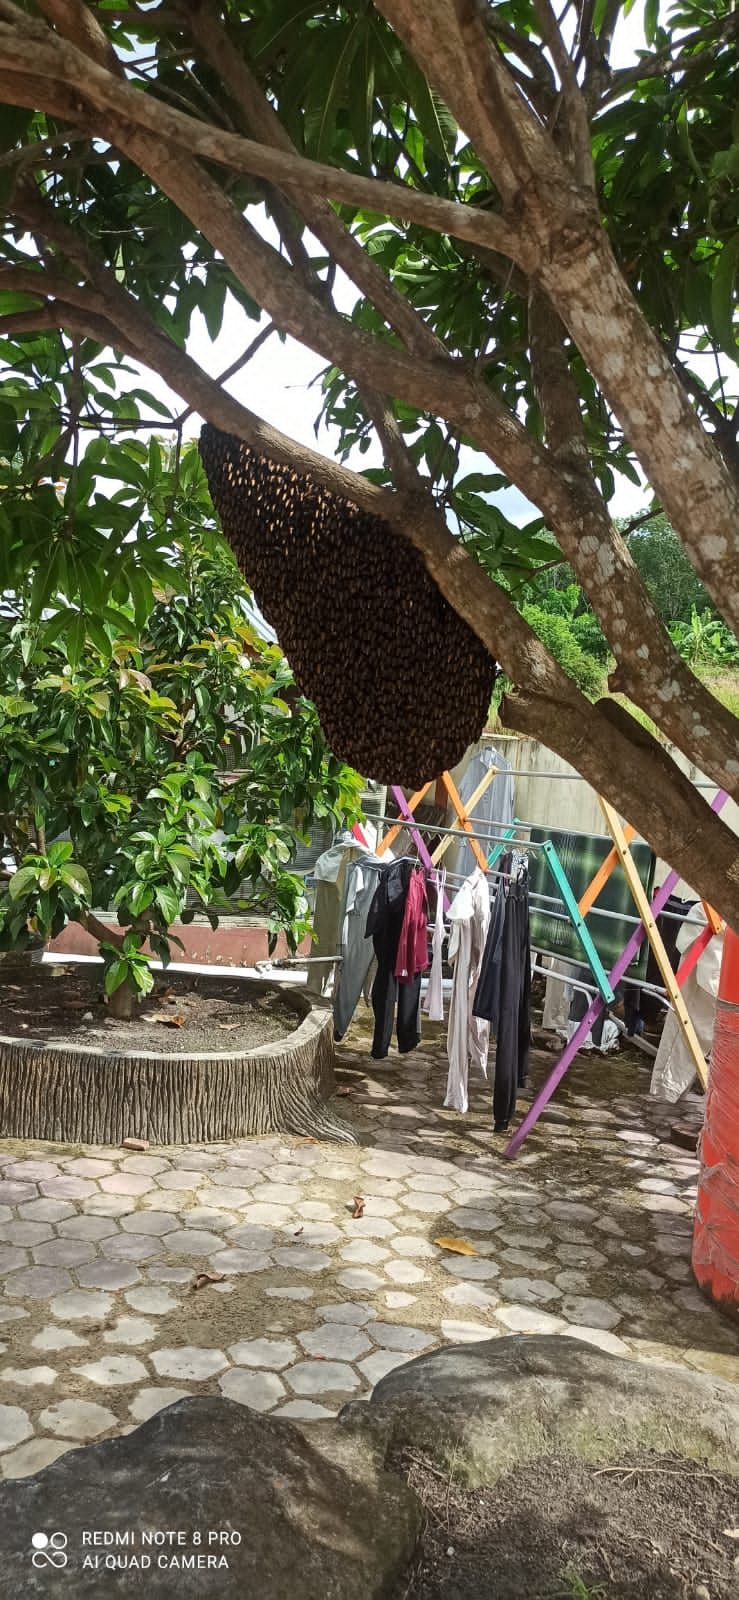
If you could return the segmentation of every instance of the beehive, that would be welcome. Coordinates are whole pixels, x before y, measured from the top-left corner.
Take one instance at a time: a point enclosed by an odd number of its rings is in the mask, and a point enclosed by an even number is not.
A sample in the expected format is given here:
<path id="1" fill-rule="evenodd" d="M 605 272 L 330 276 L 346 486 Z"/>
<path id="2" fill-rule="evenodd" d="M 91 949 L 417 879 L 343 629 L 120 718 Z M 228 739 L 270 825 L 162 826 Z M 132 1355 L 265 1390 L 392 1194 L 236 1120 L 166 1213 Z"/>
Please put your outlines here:
<path id="1" fill-rule="evenodd" d="M 327 741 L 335 755 L 355 767 L 364 777 L 414 788 L 456 765 L 469 745 L 479 738 L 487 717 L 496 671 L 495 663 L 471 629 L 449 605 L 427 571 L 418 552 L 383 521 L 329 491 L 308 476 L 259 455 L 241 441 L 206 424 L 200 435 L 200 452 L 223 531 L 266 619 L 273 626 L 301 693 L 314 703 Z"/>

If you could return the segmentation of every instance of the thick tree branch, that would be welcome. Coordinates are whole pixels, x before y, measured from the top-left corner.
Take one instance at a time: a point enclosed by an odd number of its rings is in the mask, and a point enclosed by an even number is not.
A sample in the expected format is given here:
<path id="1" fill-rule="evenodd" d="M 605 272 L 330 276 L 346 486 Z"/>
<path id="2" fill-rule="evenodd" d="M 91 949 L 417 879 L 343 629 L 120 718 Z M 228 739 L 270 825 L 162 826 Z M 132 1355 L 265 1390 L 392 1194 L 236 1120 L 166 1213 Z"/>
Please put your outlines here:
<path id="1" fill-rule="evenodd" d="M 574 175 L 579 183 L 590 188 L 595 189 L 595 177 L 588 112 L 584 98 L 578 85 L 573 63 L 563 40 L 557 20 L 549 0 L 534 0 L 534 7 L 541 26 L 544 40 L 549 49 L 561 83 L 562 97 L 567 117 L 567 142 L 572 153 Z"/>
<path id="2" fill-rule="evenodd" d="M 283 189 L 304 186 L 310 192 L 395 217 L 474 243 L 478 242 L 503 254 L 516 256 L 522 245 L 515 228 L 488 211 L 422 193 L 408 185 L 361 177 L 205 124 L 139 90 L 87 59 L 73 44 L 45 42 L 37 33 L 0 23 L 0 66 L 4 91 L 14 104 L 13 85 L 16 74 L 24 90 L 29 74 L 39 83 L 66 88 L 74 93 L 76 118 L 113 116 L 118 124 L 127 119 L 137 128 L 192 157 L 209 160 L 246 175 L 263 178 Z"/>

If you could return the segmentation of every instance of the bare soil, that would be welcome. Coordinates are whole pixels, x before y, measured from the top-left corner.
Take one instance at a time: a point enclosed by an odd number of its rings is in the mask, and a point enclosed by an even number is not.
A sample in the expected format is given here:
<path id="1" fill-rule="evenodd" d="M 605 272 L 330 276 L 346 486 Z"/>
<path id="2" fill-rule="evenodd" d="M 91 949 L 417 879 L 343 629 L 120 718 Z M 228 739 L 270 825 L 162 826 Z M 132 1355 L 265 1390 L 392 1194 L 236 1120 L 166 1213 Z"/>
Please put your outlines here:
<path id="1" fill-rule="evenodd" d="M 735 1600 L 739 1592 L 739 1480 L 714 1472 L 701 1463 L 646 1454 L 603 1468 L 564 1458 L 546 1458 L 526 1465 L 491 1487 L 472 1490 L 455 1483 L 426 1459 L 407 1451 L 389 1464 L 406 1478 L 426 1506 L 426 1524 L 413 1573 L 402 1581 L 392 1600 Z"/>
<path id="2" fill-rule="evenodd" d="M 163 1055 L 244 1051 L 277 1041 L 296 1029 L 301 1020 L 299 1012 L 284 1000 L 277 989 L 265 986 L 262 992 L 238 982 L 178 973 L 158 981 L 132 1021 L 119 1021 L 109 1015 L 99 968 L 57 969 L 30 965 L 24 972 L 0 972 L 0 1034 L 14 1039 L 35 1040 L 51 1045 L 77 1044 L 118 1053 L 151 1053 Z"/>

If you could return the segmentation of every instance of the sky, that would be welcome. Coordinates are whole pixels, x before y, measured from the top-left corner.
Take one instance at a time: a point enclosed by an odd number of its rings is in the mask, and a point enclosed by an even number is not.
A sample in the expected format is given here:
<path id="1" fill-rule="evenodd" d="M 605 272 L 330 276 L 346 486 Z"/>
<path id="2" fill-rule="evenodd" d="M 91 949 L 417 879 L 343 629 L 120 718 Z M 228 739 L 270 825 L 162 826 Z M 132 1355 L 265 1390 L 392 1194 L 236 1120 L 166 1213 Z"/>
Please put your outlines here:
<path id="1" fill-rule="evenodd" d="M 226 384 L 228 391 L 258 415 L 299 442 L 329 455 L 335 454 L 335 434 L 322 427 L 317 438 L 313 428 L 321 402 L 320 385 L 314 381 L 327 362 L 289 337 L 282 343 L 274 334 L 243 371 Z M 245 349 L 262 324 L 250 322 L 233 303 L 227 308 L 220 337 L 213 343 L 200 313 L 194 315 L 187 351 L 214 378 L 231 366 L 239 349 Z M 644 0 L 638 0 L 627 19 L 622 20 L 614 45 L 613 61 L 620 66 L 629 65 L 644 42 L 643 23 Z M 611 509 L 615 516 L 626 517 L 640 512 L 648 502 L 647 493 L 620 476 Z M 538 512 L 515 488 L 492 497 L 512 521 L 524 523 Z M 357 292 L 343 274 L 336 273 L 335 296 L 339 309 L 349 310 Z M 381 463 L 380 447 L 374 443 L 369 453 L 349 457 L 348 465 L 365 468 Z M 462 465 L 467 472 L 486 458 L 465 450 Z M 274 244 L 278 240 L 266 216 L 259 231 Z M 144 386 L 165 397 L 166 390 L 147 373 Z M 199 430 L 200 419 L 193 418 L 191 428 L 193 437 Z M 182 407 L 170 396 L 174 411 Z"/>

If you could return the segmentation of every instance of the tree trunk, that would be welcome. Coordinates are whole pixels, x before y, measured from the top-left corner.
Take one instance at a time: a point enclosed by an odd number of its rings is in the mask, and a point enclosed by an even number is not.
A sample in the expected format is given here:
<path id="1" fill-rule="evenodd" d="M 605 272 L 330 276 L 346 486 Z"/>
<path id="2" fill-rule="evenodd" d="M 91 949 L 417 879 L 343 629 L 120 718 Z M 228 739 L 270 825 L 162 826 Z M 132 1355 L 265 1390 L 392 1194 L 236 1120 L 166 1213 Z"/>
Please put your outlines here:
<path id="1" fill-rule="evenodd" d="M 124 981 L 108 996 L 108 1006 L 109 1014 L 118 1020 L 129 1021 L 133 1019 L 136 1013 L 138 997 L 135 989 L 128 981 Z"/>

